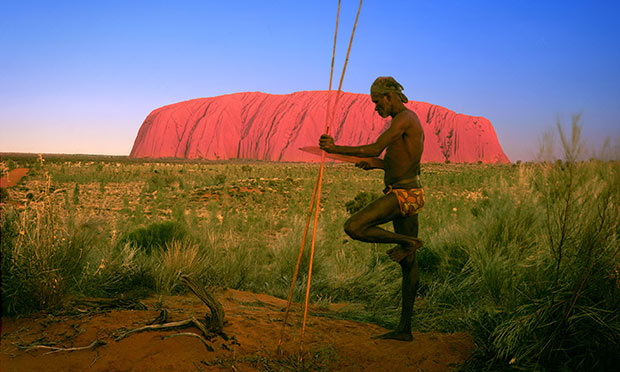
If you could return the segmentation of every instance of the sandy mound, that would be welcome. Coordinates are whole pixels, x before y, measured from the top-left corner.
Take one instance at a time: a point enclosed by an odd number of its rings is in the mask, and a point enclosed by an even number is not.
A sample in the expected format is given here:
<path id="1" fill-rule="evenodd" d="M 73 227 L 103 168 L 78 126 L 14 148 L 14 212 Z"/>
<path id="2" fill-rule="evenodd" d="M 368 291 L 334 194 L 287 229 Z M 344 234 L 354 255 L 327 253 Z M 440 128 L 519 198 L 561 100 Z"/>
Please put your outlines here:
<path id="1" fill-rule="evenodd" d="M 159 297 L 142 301 L 148 310 L 117 310 L 99 313 L 88 311 L 80 315 L 53 316 L 47 315 L 18 319 L 8 318 L 2 319 L 2 336 L 0 346 L 0 370 L 7 372 L 28 371 L 150 371 L 232 371 L 295 370 L 299 351 L 299 337 L 302 312 L 299 304 L 293 306 L 283 348 L 284 354 L 281 358 L 276 351 L 286 301 L 266 295 L 230 290 L 216 294 L 226 311 L 224 331 L 230 339 L 226 340 L 218 336 L 209 341 L 215 351 L 209 351 L 197 338 L 185 336 L 162 339 L 162 336 L 185 332 L 200 333 L 196 328 L 173 331 L 153 331 L 134 334 L 119 341 L 113 339 L 121 328 L 128 329 L 140 327 L 159 316 L 160 308 L 168 309 L 169 321 L 179 321 L 189 318 L 191 314 L 201 318 L 207 311 L 206 306 L 194 295 Z M 474 346 L 470 336 L 463 334 L 414 333 L 414 342 L 371 340 L 370 336 L 387 331 L 379 326 L 332 318 L 338 312 L 336 305 L 331 309 L 311 308 L 304 344 L 304 368 L 311 370 L 356 371 L 451 371 L 469 357 Z M 106 342 L 102 346 L 78 351 L 50 353 L 49 349 L 38 348 L 26 350 L 25 345 L 48 345 L 66 348 L 88 346 L 96 340 Z"/>
<path id="2" fill-rule="evenodd" d="M 7 176 L 0 177 L 0 188 L 6 188 L 14 186 L 28 173 L 29 168 L 17 168 L 10 171 Z"/>

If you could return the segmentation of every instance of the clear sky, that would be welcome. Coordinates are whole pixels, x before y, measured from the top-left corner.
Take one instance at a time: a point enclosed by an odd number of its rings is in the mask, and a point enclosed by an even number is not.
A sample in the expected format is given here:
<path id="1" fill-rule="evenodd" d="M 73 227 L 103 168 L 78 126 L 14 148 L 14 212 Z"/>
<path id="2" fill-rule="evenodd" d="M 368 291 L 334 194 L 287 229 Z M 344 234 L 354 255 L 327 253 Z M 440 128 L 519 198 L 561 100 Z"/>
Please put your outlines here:
<path id="1" fill-rule="evenodd" d="M 154 108 L 188 99 L 247 91 L 284 94 L 305 90 L 327 90 L 338 0 L 242 1 L 130 1 L 16 1 L 0 0 L 0 152 L 41 152 L 128 155 L 142 121 Z M 572 114 L 582 112 L 583 133 L 591 149 L 600 146 L 607 136 L 618 144 L 620 131 L 620 1 L 437 0 L 365 0 L 363 5 L 343 86 L 347 92 L 365 93 L 376 76 L 393 75 L 404 87 L 409 99 L 437 104 L 460 113 L 483 116 L 492 122 L 504 151 L 512 161 L 533 159 L 543 132 L 554 127 L 558 118 L 568 126 Z M 339 78 L 359 1 L 342 0 L 335 78 Z"/>

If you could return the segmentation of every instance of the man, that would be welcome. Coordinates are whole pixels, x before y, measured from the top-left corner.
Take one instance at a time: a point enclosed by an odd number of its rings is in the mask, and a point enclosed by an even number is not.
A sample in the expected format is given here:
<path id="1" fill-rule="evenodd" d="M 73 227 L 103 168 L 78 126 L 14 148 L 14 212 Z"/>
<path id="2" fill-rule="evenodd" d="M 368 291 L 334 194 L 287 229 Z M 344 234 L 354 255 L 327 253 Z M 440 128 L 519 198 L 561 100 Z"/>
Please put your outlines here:
<path id="1" fill-rule="evenodd" d="M 345 232 L 354 239 L 367 242 L 382 243 L 393 243 L 398 244 L 387 251 L 390 258 L 402 266 L 402 310 L 399 324 L 396 330 L 373 337 L 409 341 L 413 339 L 411 331 L 411 319 L 415 297 L 419 282 L 418 264 L 415 252 L 423 244 L 418 238 L 418 210 L 424 205 L 424 194 L 419 180 L 420 164 L 424 141 L 424 133 L 417 115 L 406 107 L 407 98 L 402 92 L 403 87 L 392 77 L 378 77 L 371 87 L 371 98 L 379 115 L 384 118 L 392 117 L 390 127 L 380 135 L 375 143 L 359 146 L 336 146 L 332 137 L 324 135 L 319 139 L 320 148 L 326 152 L 368 158 L 355 164 L 364 170 L 375 169 L 384 169 L 385 195 L 352 216 L 345 224 Z M 394 224 L 394 233 L 378 226 L 390 221 Z M 384 159 L 377 158 L 385 149 Z"/>

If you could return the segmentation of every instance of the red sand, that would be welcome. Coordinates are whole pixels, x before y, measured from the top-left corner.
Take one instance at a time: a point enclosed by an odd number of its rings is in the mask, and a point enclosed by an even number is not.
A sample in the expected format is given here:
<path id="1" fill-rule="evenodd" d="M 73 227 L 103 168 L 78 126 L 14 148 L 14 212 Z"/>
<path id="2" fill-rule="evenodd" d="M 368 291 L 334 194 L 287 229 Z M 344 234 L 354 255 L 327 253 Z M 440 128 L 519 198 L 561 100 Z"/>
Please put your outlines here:
<path id="1" fill-rule="evenodd" d="M 27 168 L 17 168 L 10 171 L 8 175 L 0 178 L 0 188 L 6 188 L 14 186 L 28 173 L 29 169 Z"/>
<path id="2" fill-rule="evenodd" d="M 149 310 L 124 310 L 78 317 L 55 317 L 42 315 L 31 318 L 5 318 L 2 322 L 2 337 L 0 345 L 0 368 L 3 372 L 32 371 L 60 372 L 105 371 L 255 371 L 265 369 L 266 359 L 271 367 L 276 366 L 278 356 L 276 349 L 286 301 L 266 295 L 230 290 L 217 294 L 226 312 L 224 331 L 229 337 L 234 336 L 239 344 L 218 337 L 212 340 L 213 352 L 208 351 L 198 339 L 184 336 L 162 340 L 161 336 L 182 332 L 199 333 L 197 329 L 146 332 L 132 335 L 118 342 L 114 341 L 113 332 L 121 327 L 132 328 L 141 326 L 158 316 L 155 306 L 157 299 L 144 300 Z M 350 321 L 332 319 L 324 315 L 335 314 L 337 306 L 333 306 L 331 310 L 311 309 L 305 336 L 306 363 L 313 363 L 312 358 L 318 351 L 331 352 L 332 356 L 328 365 L 322 367 L 334 371 L 450 371 L 455 369 L 469 357 L 474 347 L 471 337 L 465 334 L 414 333 L 413 343 L 385 340 L 371 340 L 370 336 L 387 331 L 378 326 Z M 191 313 L 201 317 L 208 310 L 198 298 L 188 295 L 160 298 L 170 314 L 168 321 L 186 320 Z M 294 304 L 291 315 L 292 328 L 288 326 L 283 351 L 288 360 L 297 360 L 299 340 L 300 305 Z M 45 349 L 25 351 L 15 345 L 32 343 L 56 342 L 66 339 L 56 347 L 79 347 L 88 345 L 98 338 L 108 343 L 94 350 L 50 353 Z M 82 331 L 74 338 L 66 337 Z"/>

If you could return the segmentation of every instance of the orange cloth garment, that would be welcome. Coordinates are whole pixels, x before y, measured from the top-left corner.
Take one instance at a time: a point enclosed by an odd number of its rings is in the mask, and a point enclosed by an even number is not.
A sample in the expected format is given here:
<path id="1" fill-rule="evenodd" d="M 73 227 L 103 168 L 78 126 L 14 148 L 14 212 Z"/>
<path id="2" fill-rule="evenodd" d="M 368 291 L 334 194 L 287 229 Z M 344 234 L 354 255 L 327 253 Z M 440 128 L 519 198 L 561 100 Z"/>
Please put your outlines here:
<path id="1" fill-rule="evenodd" d="M 417 214 L 420 209 L 424 206 L 424 192 L 422 188 L 404 189 L 395 189 L 390 186 L 388 186 L 384 192 L 386 195 L 391 193 L 395 194 L 398 200 L 400 208 L 401 216 L 408 217 Z"/>

